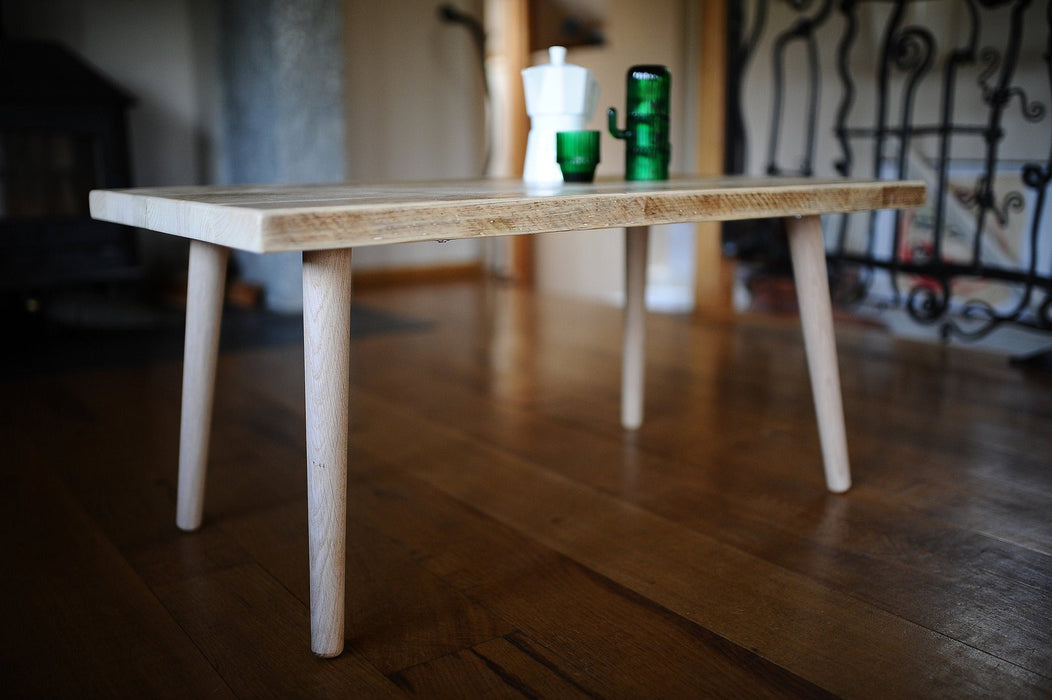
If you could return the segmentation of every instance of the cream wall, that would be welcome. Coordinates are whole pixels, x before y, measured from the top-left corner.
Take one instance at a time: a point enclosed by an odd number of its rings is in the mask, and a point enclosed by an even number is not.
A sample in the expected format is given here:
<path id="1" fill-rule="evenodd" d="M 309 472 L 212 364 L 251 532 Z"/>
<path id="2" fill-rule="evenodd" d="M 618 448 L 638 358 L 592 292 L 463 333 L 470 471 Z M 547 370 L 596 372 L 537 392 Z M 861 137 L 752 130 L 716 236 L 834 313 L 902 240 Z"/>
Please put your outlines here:
<path id="1" fill-rule="evenodd" d="M 463 26 L 439 22 L 436 3 L 413 0 L 345 0 L 347 171 L 351 181 L 394 181 L 481 177 L 486 149 L 482 67 L 470 34 Z M 464 240 L 440 244 L 432 242 L 362 248 L 353 253 L 356 269 L 454 264 L 478 261 L 481 255 L 480 241 Z M 454 4 L 463 12 L 482 19 L 482 0 L 462 0 Z"/>

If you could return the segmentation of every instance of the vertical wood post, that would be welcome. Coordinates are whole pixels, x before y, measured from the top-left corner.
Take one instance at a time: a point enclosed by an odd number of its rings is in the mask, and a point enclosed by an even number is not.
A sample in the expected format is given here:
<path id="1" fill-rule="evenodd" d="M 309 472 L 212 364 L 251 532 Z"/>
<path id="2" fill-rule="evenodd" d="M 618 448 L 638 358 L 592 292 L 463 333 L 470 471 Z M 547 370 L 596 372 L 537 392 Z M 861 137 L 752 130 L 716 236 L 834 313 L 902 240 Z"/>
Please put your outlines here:
<path id="1" fill-rule="evenodd" d="M 828 283 L 825 251 L 820 219 L 817 215 L 786 219 L 803 333 L 819 431 L 827 484 L 830 491 L 839 493 L 850 489 L 851 481 L 831 304 Z"/>
<path id="2" fill-rule="evenodd" d="M 214 389 L 226 273 L 229 248 L 194 240 L 190 243 L 184 353 L 176 522 L 179 528 L 186 531 L 196 530 L 201 525 L 210 437 Z"/>
<path id="3" fill-rule="evenodd" d="M 486 69 L 489 80 L 492 103 L 491 145 L 492 149 L 490 167 L 486 176 L 515 179 L 522 177 L 528 132 L 530 125 L 526 111 L 521 72 L 530 65 L 529 0 L 485 0 L 483 12 L 486 28 Z M 506 263 L 500 272 L 516 283 L 529 287 L 534 284 L 534 236 L 511 236 L 487 241 L 488 245 L 505 247 Z"/>
<path id="4" fill-rule="evenodd" d="M 724 173 L 727 65 L 727 0 L 705 0 L 698 4 L 698 34 L 700 38 L 694 70 L 697 87 L 694 111 L 696 115 L 697 135 L 696 170 L 699 175 L 718 175 Z M 696 311 L 720 315 L 729 313 L 732 306 L 733 263 L 723 259 L 721 240 L 722 222 L 700 222 L 695 225 L 695 262 L 694 307 Z"/>
<path id="5" fill-rule="evenodd" d="M 351 278 L 351 249 L 307 251 L 303 255 L 304 336 L 310 582 L 311 646 L 314 653 L 323 657 L 334 657 L 342 652 L 344 644 L 346 492 L 347 474 Z"/>

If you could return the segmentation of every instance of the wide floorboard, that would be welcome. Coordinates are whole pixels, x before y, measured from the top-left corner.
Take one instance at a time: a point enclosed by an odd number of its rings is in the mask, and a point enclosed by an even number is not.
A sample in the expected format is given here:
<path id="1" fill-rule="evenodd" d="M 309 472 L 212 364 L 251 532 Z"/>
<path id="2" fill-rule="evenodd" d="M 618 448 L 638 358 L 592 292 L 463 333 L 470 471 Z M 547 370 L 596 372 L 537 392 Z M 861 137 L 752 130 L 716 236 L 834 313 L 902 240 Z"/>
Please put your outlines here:
<path id="1" fill-rule="evenodd" d="M 875 327 L 837 323 L 846 416 L 855 485 L 845 496 L 826 493 L 799 327 L 792 317 L 746 316 L 714 321 L 653 314 L 648 318 L 646 418 L 641 430 L 626 433 L 619 425 L 620 313 L 614 308 L 535 295 L 492 283 L 449 283 L 369 290 L 354 297 L 369 313 L 396 321 L 352 340 L 346 652 L 336 660 L 320 661 L 309 654 L 302 345 L 284 326 L 276 341 L 239 343 L 220 357 L 205 523 L 198 533 L 182 534 L 173 525 L 181 362 L 164 353 L 5 372 L 0 405 L 2 545 L 0 671 L 5 694 L 57 697 L 818 697 L 1037 697 L 1052 694 L 1052 377 L 1013 369 L 1000 356 L 894 340 Z"/>

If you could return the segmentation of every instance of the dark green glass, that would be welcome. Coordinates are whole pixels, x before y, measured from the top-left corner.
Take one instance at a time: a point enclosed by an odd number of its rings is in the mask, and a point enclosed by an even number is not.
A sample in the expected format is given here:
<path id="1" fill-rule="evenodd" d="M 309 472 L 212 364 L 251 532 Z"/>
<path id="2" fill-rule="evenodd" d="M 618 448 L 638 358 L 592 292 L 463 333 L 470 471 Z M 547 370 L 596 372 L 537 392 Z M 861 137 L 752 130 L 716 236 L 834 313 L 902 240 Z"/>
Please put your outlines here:
<path id="1" fill-rule="evenodd" d="M 668 167 L 671 149 L 669 138 L 669 101 L 671 77 L 667 67 L 658 65 L 636 65 L 627 71 L 626 128 L 622 130 L 617 127 L 617 116 L 615 107 L 608 110 L 608 124 L 611 135 L 626 141 L 625 180 L 668 180 Z"/>
<path id="2" fill-rule="evenodd" d="M 557 132 L 556 137 L 557 141 L 556 146 L 557 161 L 560 167 L 565 182 L 593 182 L 595 170 L 600 159 L 599 150 L 600 132 L 588 130 Z"/>

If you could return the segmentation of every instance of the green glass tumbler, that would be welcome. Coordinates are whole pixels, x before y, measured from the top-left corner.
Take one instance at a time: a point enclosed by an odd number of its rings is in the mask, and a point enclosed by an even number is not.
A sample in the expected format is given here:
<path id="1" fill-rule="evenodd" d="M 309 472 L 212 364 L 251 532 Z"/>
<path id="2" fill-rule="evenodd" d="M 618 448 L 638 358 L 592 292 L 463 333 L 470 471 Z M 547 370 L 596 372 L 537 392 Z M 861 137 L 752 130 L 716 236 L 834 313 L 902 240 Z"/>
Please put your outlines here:
<path id="1" fill-rule="evenodd" d="M 576 130 L 556 132 L 556 157 L 565 182 L 593 182 L 595 170 L 600 158 L 599 152 L 600 132 L 592 130 Z"/>
<path id="2" fill-rule="evenodd" d="M 667 67 L 658 65 L 636 65 L 627 71 L 626 128 L 622 130 L 617 127 L 617 116 L 615 107 L 608 110 L 608 124 L 611 135 L 626 141 L 625 180 L 668 180 L 668 168 L 671 150 L 669 135 L 670 89 L 671 77 Z"/>

